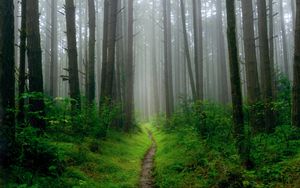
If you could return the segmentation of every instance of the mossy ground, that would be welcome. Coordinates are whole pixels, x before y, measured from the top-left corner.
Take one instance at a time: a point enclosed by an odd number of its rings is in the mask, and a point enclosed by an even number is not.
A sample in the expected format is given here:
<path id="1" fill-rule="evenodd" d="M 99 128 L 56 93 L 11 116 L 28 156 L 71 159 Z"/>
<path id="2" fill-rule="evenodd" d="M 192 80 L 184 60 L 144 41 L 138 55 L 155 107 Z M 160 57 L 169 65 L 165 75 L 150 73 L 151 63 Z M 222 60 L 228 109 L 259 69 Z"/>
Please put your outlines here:
<path id="1" fill-rule="evenodd" d="M 12 176 L 8 185 L 8 187 L 30 187 L 39 188 L 49 187 L 54 188 L 56 187 L 89 188 L 93 187 L 98 188 L 129 188 L 136 187 L 139 181 L 141 168 L 141 163 L 145 153 L 151 145 L 151 141 L 148 137 L 148 133 L 145 126 L 140 126 L 137 130 L 132 133 L 128 134 L 115 131 L 110 131 L 105 140 L 97 140 L 93 138 L 86 137 L 79 142 L 54 141 L 49 139 L 50 144 L 55 146 L 59 150 L 58 155 L 65 163 L 65 169 L 62 175 L 44 176 L 32 172 L 28 172 L 24 169 L 18 171 L 18 169 L 13 169 L 12 172 L 18 176 Z M 61 138 L 61 140 L 69 140 L 65 138 Z M 22 182 L 22 184 L 18 184 L 18 182 Z"/>

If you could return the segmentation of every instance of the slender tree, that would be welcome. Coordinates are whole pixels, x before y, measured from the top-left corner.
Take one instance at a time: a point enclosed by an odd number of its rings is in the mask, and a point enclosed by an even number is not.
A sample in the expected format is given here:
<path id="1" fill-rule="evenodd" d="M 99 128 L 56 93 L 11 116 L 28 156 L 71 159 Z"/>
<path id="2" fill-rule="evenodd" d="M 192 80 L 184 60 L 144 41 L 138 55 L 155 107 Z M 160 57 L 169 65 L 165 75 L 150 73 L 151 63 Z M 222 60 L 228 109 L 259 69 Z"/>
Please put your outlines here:
<path id="1" fill-rule="evenodd" d="M 69 70 L 68 68 L 69 73 L 69 77 L 70 97 L 73 99 L 72 104 L 72 108 L 73 110 L 80 109 L 81 107 L 80 93 L 79 84 L 78 69 L 77 56 L 76 37 L 75 16 L 75 11 L 74 0 L 66 0 L 65 3 L 66 3 L 65 7 L 66 13 L 67 33 L 68 48 Z"/>
<path id="2" fill-rule="evenodd" d="M 163 2 L 163 18 L 164 38 L 164 72 L 165 92 L 166 112 L 167 119 L 168 118 L 170 118 L 173 113 L 174 107 L 173 85 L 172 72 L 172 49 L 171 42 L 171 13 L 170 0 L 162 0 Z"/>
<path id="3" fill-rule="evenodd" d="M 119 0 L 113 0 L 104 3 L 108 3 L 109 9 L 108 18 L 109 19 L 104 22 L 108 23 L 106 34 L 107 34 L 107 41 L 102 41 L 107 43 L 107 46 L 105 46 L 106 50 L 103 49 L 105 52 L 103 56 L 108 56 L 105 58 L 106 62 L 103 61 L 103 67 L 102 74 L 105 74 L 101 77 L 106 79 L 102 79 L 101 84 L 102 84 L 101 97 L 102 101 L 105 100 L 111 100 L 113 96 L 113 88 L 115 72 L 115 50 L 116 38 L 117 18 L 117 9 Z"/>
<path id="4" fill-rule="evenodd" d="M 128 51 L 127 57 L 126 74 L 125 73 L 126 81 L 125 83 L 126 85 L 125 90 L 126 88 L 125 113 L 125 130 L 128 131 L 132 125 L 133 121 L 133 103 L 134 79 L 133 60 L 133 53 L 134 55 L 133 46 L 133 0 L 128 0 L 128 47 L 127 49 Z"/>
<path id="5" fill-rule="evenodd" d="M 267 25 L 266 0 L 257 0 L 258 19 L 259 41 L 260 60 L 261 70 L 261 85 L 262 97 L 264 101 L 265 127 L 266 131 L 271 131 L 274 127 L 273 128 L 274 122 L 274 118 L 271 105 L 273 100 L 272 83 L 271 65 L 270 60 L 269 51 L 268 30 Z"/>
<path id="6" fill-rule="evenodd" d="M 296 1 L 296 14 L 295 33 L 295 43 L 294 62 L 294 74 L 293 94 L 292 117 L 292 124 L 295 126 L 300 127 L 300 1 Z"/>
<path id="7" fill-rule="evenodd" d="M 218 65 L 220 66 L 218 74 L 219 74 L 220 78 L 220 85 L 219 87 L 221 92 L 219 97 L 221 102 L 225 104 L 226 103 L 229 101 L 229 84 L 227 80 L 228 78 L 227 68 L 226 63 L 227 63 L 226 58 L 227 60 L 225 53 L 226 52 L 225 47 L 225 39 L 223 29 L 222 2 L 217 0 L 216 2 L 216 6 L 217 26 L 216 30 L 217 34 L 217 57 Z"/>
<path id="8" fill-rule="evenodd" d="M 193 0 L 193 19 L 194 39 L 194 48 L 195 48 L 194 52 L 195 72 L 196 87 L 197 99 L 199 100 L 203 100 L 203 49 L 202 30 L 202 20 L 201 5 L 201 1 Z"/>
<path id="9" fill-rule="evenodd" d="M 196 90 L 195 84 L 192 67 L 192 64 L 189 50 L 188 37 L 186 25 L 185 9 L 183 0 L 180 0 L 181 12 L 182 23 L 183 27 L 184 42 L 186 61 L 187 59 L 187 64 L 190 81 L 191 88 L 192 90 L 193 100 L 196 100 L 200 97 L 198 97 L 199 92 L 197 91 Z M 198 74 L 198 81 L 200 84 L 200 75 L 199 70 L 197 70 L 195 71 L 199 73 L 195 73 Z M 195 61 L 196 69 L 200 69 L 199 68 L 198 62 Z M 197 60 L 198 61 L 199 56 L 197 54 Z M 197 90 L 199 89 L 200 91 L 200 85 L 199 83 L 199 88 L 197 88 Z M 197 34 L 198 36 L 198 33 Z M 197 38 L 198 40 L 198 37 Z M 198 49 L 198 46 L 197 47 Z"/>
<path id="10" fill-rule="evenodd" d="M 26 11 L 26 17 L 31 19 L 26 19 L 27 41 L 27 54 L 28 58 L 29 78 L 29 91 L 35 93 L 43 94 L 43 83 L 42 60 L 42 53 L 40 41 L 39 16 L 39 2 L 35 0 L 27 0 Z M 44 119 L 45 111 L 44 112 L 45 105 L 42 96 L 34 96 L 36 97 L 31 97 L 29 101 L 30 109 L 31 114 L 33 114 L 30 120 L 31 125 L 38 128 L 43 129 L 45 128 L 45 123 Z"/>
<path id="11" fill-rule="evenodd" d="M 290 73 L 289 75 L 290 70 L 289 69 L 288 52 L 287 40 L 286 33 L 286 29 L 284 16 L 283 5 L 283 0 L 280 0 L 279 3 L 280 22 L 281 31 L 282 41 L 283 58 L 284 70 L 285 74 L 289 77 Z"/>
<path id="12" fill-rule="evenodd" d="M 249 111 L 250 119 L 250 126 L 256 129 L 257 126 L 259 126 L 257 120 L 257 113 L 259 113 L 255 111 L 255 105 L 260 99 L 260 92 L 258 76 L 257 62 L 255 40 L 254 29 L 253 12 L 253 8 L 252 1 L 246 0 L 242 0 L 241 3 L 242 3 L 243 25 L 244 44 L 245 54 L 246 77 L 247 83 L 248 104 L 250 105 L 250 113 Z"/>
<path id="13" fill-rule="evenodd" d="M 103 34 L 102 51 L 102 65 L 101 82 L 101 88 L 100 105 L 105 99 L 105 97 L 104 92 L 106 83 L 107 75 L 107 63 L 108 65 L 107 58 L 107 54 L 108 48 L 107 50 L 108 42 L 108 30 L 109 12 L 110 4 L 109 0 L 104 0 L 104 10 L 103 27 Z"/>
<path id="14" fill-rule="evenodd" d="M 12 150 L 14 146 L 15 128 L 15 117 L 14 113 L 15 103 L 15 93 L 14 89 L 15 83 L 14 71 L 15 67 L 14 50 L 15 45 L 14 44 L 14 4 L 13 0 L 7 0 L 3 1 L 0 1 L 0 86 L 1 84 L 0 91 L 0 167 L 3 165 L 8 165 L 8 163 L 12 154 Z"/>
<path id="15" fill-rule="evenodd" d="M 25 117 L 25 109 L 24 107 L 25 101 L 23 97 L 24 92 L 25 94 L 26 78 L 26 5 L 27 0 L 22 0 L 21 14 L 21 21 L 20 40 L 20 56 L 19 75 L 19 80 L 18 84 L 19 94 L 19 102 L 18 121 L 20 124 L 24 123 Z"/>
<path id="16" fill-rule="evenodd" d="M 95 33 L 96 25 L 95 1 L 93 0 L 88 0 L 89 20 L 89 45 L 89 52 L 88 69 L 87 74 L 88 82 L 87 87 L 88 87 L 87 91 L 87 96 L 89 103 L 92 103 L 95 99 L 95 47 L 96 37 Z"/>
<path id="17" fill-rule="evenodd" d="M 58 95 L 58 51 L 58 41 L 57 36 L 58 32 L 57 31 L 58 27 L 57 18 L 57 0 L 52 0 L 51 3 L 51 55 L 50 74 L 50 96 L 55 97 Z"/>
<path id="18" fill-rule="evenodd" d="M 249 164 L 249 151 L 246 146 L 245 139 L 244 121 L 242 96 L 241 87 L 240 73 L 238 57 L 238 52 L 236 34 L 236 24 L 235 5 L 234 0 L 226 0 L 227 19 L 228 31 L 227 30 L 229 57 L 230 71 L 231 87 L 233 111 L 233 117 L 234 133 L 237 140 L 237 147 L 243 162 L 247 167 Z"/>

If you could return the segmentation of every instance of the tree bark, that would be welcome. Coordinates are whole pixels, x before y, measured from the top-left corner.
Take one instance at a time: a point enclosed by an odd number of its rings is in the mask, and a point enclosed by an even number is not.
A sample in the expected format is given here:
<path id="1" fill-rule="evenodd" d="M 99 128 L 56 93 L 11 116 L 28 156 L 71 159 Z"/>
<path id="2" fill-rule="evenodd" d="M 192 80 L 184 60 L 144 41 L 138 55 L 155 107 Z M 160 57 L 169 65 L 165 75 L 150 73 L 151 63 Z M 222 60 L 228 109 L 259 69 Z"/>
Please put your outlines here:
<path id="1" fill-rule="evenodd" d="M 96 37 L 95 33 L 96 25 L 95 5 L 95 1 L 93 0 L 88 0 L 89 18 L 89 42 L 89 51 L 88 70 L 88 75 L 87 73 L 88 79 L 88 90 L 87 97 L 90 104 L 95 100 L 95 47 Z"/>
<path id="2" fill-rule="evenodd" d="M 103 79 L 101 85 L 102 83 L 101 97 L 102 101 L 108 100 L 111 101 L 113 96 L 113 85 L 115 69 L 115 52 L 116 36 L 117 14 L 118 0 L 112 0 L 110 1 L 105 1 L 106 7 L 109 6 L 108 19 L 103 21 L 109 25 L 103 30 L 107 29 L 107 33 L 104 32 L 104 34 L 107 34 L 107 41 L 102 41 L 108 45 L 104 44 L 105 45 L 103 50 L 105 51 L 103 55 L 104 56 L 108 56 L 103 59 L 107 62 L 103 61 L 103 65 L 102 76 Z"/>
<path id="3" fill-rule="evenodd" d="M 20 57 L 19 76 L 18 88 L 19 90 L 19 101 L 18 99 L 19 105 L 18 103 L 19 108 L 18 112 L 18 116 L 17 116 L 19 124 L 23 124 L 25 120 L 25 107 L 24 109 L 25 101 L 23 95 L 25 93 L 26 81 L 26 40 L 27 36 L 26 31 L 26 8 L 27 0 L 22 0 L 21 14 L 21 20 L 20 41 Z"/>
<path id="4" fill-rule="evenodd" d="M 267 22 L 266 5 L 266 0 L 258 0 L 257 2 L 258 14 L 258 18 L 259 40 L 259 44 L 261 67 L 261 83 L 262 97 L 264 101 L 265 126 L 265 130 L 269 132 L 273 130 L 274 122 L 274 117 L 272 109 L 273 94 L 272 89 L 272 81 L 271 66 L 269 53 L 268 34 Z"/>
<path id="5" fill-rule="evenodd" d="M 197 100 L 203 100 L 203 74 L 203 49 L 202 30 L 202 18 L 201 5 L 201 1 L 199 1 L 193 0 L 193 18 L 194 38 L 194 44 L 195 48 L 194 52 L 195 52 L 194 56 L 195 66 L 195 72 L 196 88 Z"/>
<path id="6" fill-rule="evenodd" d="M 127 66 L 125 67 L 126 71 L 125 77 L 126 77 L 125 87 L 126 91 L 126 100 L 124 101 L 126 106 L 125 109 L 125 131 L 129 131 L 133 123 L 133 104 L 134 80 L 134 76 L 133 53 L 134 55 L 133 46 L 133 0 L 128 0 L 128 43 Z"/>
<path id="7" fill-rule="evenodd" d="M 163 12 L 164 42 L 164 76 L 165 82 L 166 112 L 166 117 L 169 119 L 173 113 L 174 107 L 173 85 L 172 72 L 172 56 L 171 35 L 171 13 L 170 0 L 162 0 L 163 2 Z"/>
<path id="8" fill-rule="evenodd" d="M 255 38 L 254 29 L 253 12 L 253 8 L 252 1 L 247 0 L 243 0 L 241 1 L 242 5 L 243 23 L 244 45 L 245 57 L 246 75 L 247 85 L 248 103 L 250 106 L 249 117 L 250 115 L 250 126 L 255 129 L 259 124 L 257 121 L 257 113 L 259 113 L 255 111 L 255 105 L 260 99 L 260 89 L 258 77 L 257 60 L 256 53 Z"/>
<path id="9" fill-rule="evenodd" d="M 242 93 L 241 88 L 240 71 L 238 57 L 238 52 L 236 34 L 236 24 L 235 5 L 234 0 L 226 0 L 227 20 L 228 29 L 227 33 L 228 37 L 229 62 L 230 68 L 231 88 L 233 108 L 233 114 L 234 134 L 237 140 L 237 147 L 243 163 L 247 166 L 249 162 L 249 149 L 246 144 L 245 141 L 244 119 L 243 110 Z"/>
<path id="10" fill-rule="evenodd" d="M 43 94 L 43 83 L 42 60 L 42 55 L 40 35 L 39 20 L 39 5 L 38 1 L 34 0 L 27 0 L 26 12 L 26 17 L 31 19 L 26 19 L 27 25 L 26 23 L 27 29 L 27 54 L 28 58 L 29 78 L 29 91 L 32 93 L 36 93 Z M 30 112 L 35 115 L 30 116 L 30 122 L 32 126 L 37 128 L 44 129 L 45 127 L 45 123 L 44 119 L 45 111 L 44 112 L 45 105 L 42 96 L 36 96 L 30 98 L 29 102 L 30 108 Z"/>
<path id="11" fill-rule="evenodd" d="M 57 0 L 52 0 L 51 3 L 51 58 L 50 77 L 50 96 L 54 97 L 53 98 L 58 96 L 58 44 L 57 33 L 58 35 L 57 28 L 58 25 L 57 20 Z"/>
<path id="12" fill-rule="evenodd" d="M 80 92 L 79 85 L 78 69 L 77 54 L 76 37 L 75 16 L 75 10 L 74 1 L 72 0 L 66 0 L 66 6 L 65 4 L 66 10 L 66 14 L 67 34 L 68 54 L 69 70 L 69 78 L 70 96 L 72 100 L 71 105 L 72 103 L 72 110 L 80 110 L 81 106 Z"/>

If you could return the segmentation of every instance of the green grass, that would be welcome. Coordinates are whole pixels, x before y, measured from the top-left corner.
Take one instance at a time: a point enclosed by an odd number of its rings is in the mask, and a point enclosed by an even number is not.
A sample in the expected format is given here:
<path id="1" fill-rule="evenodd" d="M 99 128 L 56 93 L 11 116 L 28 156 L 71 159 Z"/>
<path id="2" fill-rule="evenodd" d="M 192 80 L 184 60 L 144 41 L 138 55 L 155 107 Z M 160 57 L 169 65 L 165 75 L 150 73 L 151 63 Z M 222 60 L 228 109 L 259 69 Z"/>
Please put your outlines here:
<path id="1" fill-rule="evenodd" d="M 48 140 L 57 148 L 59 157 L 64 161 L 66 168 L 62 175 L 44 176 L 32 173 L 15 169 L 14 170 L 17 175 L 25 177 L 25 179 L 20 179 L 23 177 L 17 177 L 20 180 L 12 179 L 9 187 L 42 187 L 49 187 L 54 188 L 56 187 L 89 188 L 93 187 L 98 188 L 128 188 L 137 187 L 141 170 L 141 162 L 146 152 L 151 145 L 151 141 L 148 136 L 148 133 L 145 126 L 141 126 L 138 130 L 133 133 L 127 134 L 116 131 L 109 132 L 107 139 L 101 141 L 90 138 L 84 138 L 81 142 L 77 142 L 55 141 Z M 18 181 L 23 183 L 18 185 Z"/>
<path id="2" fill-rule="evenodd" d="M 263 163 L 252 170 L 248 171 L 241 167 L 239 157 L 229 141 L 224 140 L 223 142 L 228 145 L 222 149 L 218 149 L 218 147 L 212 147 L 208 140 L 203 139 L 198 135 L 194 129 L 185 127 L 177 128 L 173 130 L 155 126 L 151 128 L 155 139 L 157 143 L 157 152 L 155 158 L 155 166 L 154 173 L 157 187 L 166 188 L 170 187 L 175 188 L 180 188 L 191 187 L 195 188 L 202 187 L 266 187 L 297 187 L 300 183 L 300 156 L 299 139 L 297 142 L 294 149 L 298 154 L 289 156 L 276 162 L 268 163 Z M 280 150 L 276 149 L 277 156 L 280 154 Z M 265 151 L 264 155 L 268 155 L 269 151 Z M 280 146 L 280 141 L 275 142 Z M 273 144 L 267 143 L 271 146 Z"/>

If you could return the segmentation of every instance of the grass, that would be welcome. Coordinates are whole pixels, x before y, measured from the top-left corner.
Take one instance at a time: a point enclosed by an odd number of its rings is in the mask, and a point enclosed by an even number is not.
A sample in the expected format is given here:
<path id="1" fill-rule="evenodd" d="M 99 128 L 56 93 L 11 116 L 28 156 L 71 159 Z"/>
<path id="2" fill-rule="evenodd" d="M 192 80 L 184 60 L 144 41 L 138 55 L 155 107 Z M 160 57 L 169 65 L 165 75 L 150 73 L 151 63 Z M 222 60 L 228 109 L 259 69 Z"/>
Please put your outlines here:
<path id="1" fill-rule="evenodd" d="M 155 166 L 154 173 L 157 187 L 164 188 L 172 187 L 177 188 L 194 187 L 192 188 L 205 187 L 276 187 L 280 188 L 293 187 L 299 187 L 300 183 L 300 141 L 297 140 L 294 148 L 296 155 L 285 156 L 286 158 L 269 163 L 262 163 L 252 170 L 246 170 L 241 167 L 239 157 L 236 153 L 235 149 L 230 146 L 230 141 L 223 140 L 228 145 L 220 149 L 211 146 L 207 139 L 202 139 L 193 128 L 177 128 L 173 130 L 167 130 L 162 127 L 156 126 L 151 128 L 154 137 L 157 143 L 157 152 L 155 158 Z M 277 149 L 277 154 L 280 155 L 280 149 Z M 280 141 L 276 141 L 278 146 Z M 275 147 L 269 143 L 270 147 Z"/>
<path id="2" fill-rule="evenodd" d="M 38 188 L 49 187 L 53 188 L 57 187 L 88 188 L 94 187 L 97 188 L 128 188 L 137 187 L 141 170 L 141 162 L 146 152 L 151 145 L 151 141 L 148 137 L 148 133 L 144 125 L 139 128 L 133 133 L 127 134 L 112 130 L 108 135 L 106 140 L 99 141 L 89 137 L 85 138 L 80 142 L 54 141 L 49 140 L 49 142 L 57 148 L 59 157 L 64 161 L 66 168 L 62 175 L 44 176 L 15 169 L 14 168 L 15 174 L 23 177 L 17 177 L 20 180 L 12 179 L 8 187 L 18 187 L 22 188 L 31 187 Z M 22 184 L 18 184 L 18 182 L 22 182 Z M 65 140 L 63 137 L 61 140 Z"/>

